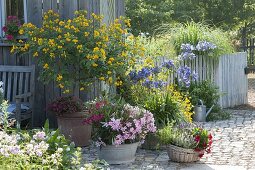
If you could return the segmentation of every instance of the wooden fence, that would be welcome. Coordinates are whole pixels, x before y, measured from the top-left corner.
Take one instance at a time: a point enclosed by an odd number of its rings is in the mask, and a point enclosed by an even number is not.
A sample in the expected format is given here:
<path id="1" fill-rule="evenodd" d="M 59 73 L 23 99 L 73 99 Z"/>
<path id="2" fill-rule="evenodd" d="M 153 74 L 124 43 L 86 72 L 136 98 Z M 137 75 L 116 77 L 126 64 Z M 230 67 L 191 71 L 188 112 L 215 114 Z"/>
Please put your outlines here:
<path id="1" fill-rule="evenodd" d="M 111 23 L 115 19 L 124 14 L 124 0 L 27 0 L 25 5 L 27 10 L 26 17 L 27 15 L 27 21 L 32 23 L 40 27 L 42 24 L 42 17 L 43 13 L 49 11 L 47 10 L 52 10 L 59 13 L 62 19 L 73 18 L 75 10 L 88 10 L 88 16 L 93 13 L 104 15 L 103 23 L 104 22 L 107 24 Z M 41 84 L 43 83 L 36 80 L 35 85 L 35 110 L 36 114 L 34 119 L 35 119 L 34 126 L 41 126 L 46 118 L 50 119 L 50 123 L 53 128 L 57 126 L 56 119 L 54 115 L 50 115 L 46 110 L 48 103 L 57 98 L 61 96 L 61 91 L 53 81 L 48 85 Z M 0 65 L 28 65 L 35 64 L 36 66 L 36 61 L 29 55 L 23 55 L 23 56 L 11 54 L 10 52 L 11 46 L 5 43 L 0 42 Z M 80 93 L 80 97 L 84 100 L 92 99 L 99 95 L 98 92 L 101 85 L 100 83 L 95 83 L 93 87 L 89 93 Z M 36 78 L 37 80 L 40 71 L 38 67 L 36 67 Z M 1 2 L 0 4 L 0 10 L 1 8 Z"/>
<path id="2" fill-rule="evenodd" d="M 237 53 L 226 55 L 221 56 L 217 59 L 209 58 L 205 56 L 199 56 L 190 62 L 182 63 L 182 65 L 186 65 L 190 67 L 198 73 L 198 81 L 210 80 L 216 84 L 219 88 L 221 95 L 219 102 L 219 105 L 224 108 L 236 106 L 236 105 L 247 104 L 248 102 L 248 81 L 247 76 L 245 73 L 245 69 L 247 66 L 247 52 L 240 52 L 242 53 Z M 175 78 L 175 75 L 170 76 Z"/>
<path id="3" fill-rule="evenodd" d="M 232 107 L 237 105 L 246 104 L 248 103 L 248 81 L 247 76 L 244 71 L 247 66 L 247 53 L 243 52 L 242 53 L 238 53 L 227 55 L 222 56 L 219 58 L 219 62 L 216 68 L 215 77 L 215 82 L 219 87 L 220 92 L 223 93 L 223 94 L 220 99 L 219 103 L 222 107 L 226 108 L 227 107 Z"/>

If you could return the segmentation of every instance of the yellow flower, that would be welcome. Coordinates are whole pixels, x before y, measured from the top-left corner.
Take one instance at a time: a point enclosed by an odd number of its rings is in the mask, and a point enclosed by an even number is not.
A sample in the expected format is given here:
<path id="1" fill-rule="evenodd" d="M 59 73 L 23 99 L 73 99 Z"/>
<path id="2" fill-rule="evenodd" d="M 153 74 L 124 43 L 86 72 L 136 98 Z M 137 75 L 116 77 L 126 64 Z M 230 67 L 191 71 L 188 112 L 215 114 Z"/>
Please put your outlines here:
<path id="1" fill-rule="evenodd" d="M 102 53 L 103 58 L 105 58 L 106 54 L 105 50 L 104 49 L 100 49 L 101 55 Z"/>
<path id="2" fill-rule="evenodd" d="M 114 61 L 114 59 L 112 56 L 110 59 L 109 57 L 109 61 L 112 61 L 110 62 Z"/>
<path id="3" fill-rule="evenodd" d="M 46 62 L 43 67 L 44 69 L 48 69 L 49 67 L 49 66 Z"/>
<path id="4" fill-rule="evenodd" d="M 22 29 L 20 29 L 19 32 L 20 35 L 24 34 L 24 30 Z"/>
<path id="5" fill-rule="evenodd" d="M 89 32 L 84 32 L 84 36 L 86 37 L 89 36 Z"/>
<path id="6" fill-rule="evenodd" d="M 73 39 L 75 40 L 72 40 L 75 44 L 79 41 L 77 39 Z"/>
<path id="7" fill-rule="evenodd" d="M 63 76 L 59 74 L 57 76 L 57 81 L 61 81 L 63 78 Z"/>
<path id="8" fill-rule="evenodd" d="M 98 55 L 94 55 L 93 58 L 95 60 L 99 58 L 99 56 Z"/>
<path id="9" fill-rule="evenodd" d="M 72 40 L 70 38 L 66 38 L 66 41 L 69 42 Z"/>
<path id="10" fill-rule="evenodd" d="M 83 48 L 83 45 L 77 45 L 77 49 L 80 50 Z"/>
<path id="11" fill-rule="evenodd" d="M 107 74 L 112 74 L 112 72 L 111 71 L 107 71 Z"/>
<path id="12" fill-rule="evenodd" d="M 54 53 L 50 53 L 50 57 L 54 58 L 55 56 L 55 54 Z"/>
<path id="13" fill-rule="evenodd" d="M 83 91 L 84 89 L 84 87 L 82 87 L 81 86 L 80 91 Z"/>
<path id="14" fill-rule="evenodd" d="M 95 30 L 94 33 L 94 37 L 97 37 L 101 34 L 99 32 Z"/>
<path id="15" fill-rule="evenodd" d="M 92 64 L 93 67 L 97 67 L 99 65 L 95 63 Z"/>
<path id="16" fill-rule="evenodd" d="M 37 41 L 38 45 L 42 45 L 43 43 L 43 39 L 42 38 L 38 38 L 38 43 Z"/>
<path id="17" fill-rule="evenodd" d="M 97 48 L 96 46 L 93 50 L 93 52 L 98 52 L 99 50 L 98 46 Z"/>
<path id="18" fill-rule="evenodd" d="M 62 49 L 62 45 L 61 47 L 59 44 L 58 49 Z"/>
<path id="19" fill-rule="evenodd" d="M 100 77 L 99 80 L 104 81 L 105 79 L 105 77 Z"/>
<path id="20" fill-rule="evenodd" d="M 124 21 L 127 26 L 127 27 L 131 27 L 130 20 L 131 19 L 128 19 L 124 20 Z"/>
<path id="21" fill-rule="evenodd" d="M 13 53 L 14 53 L 17 48 L 18 50 L 18 47 L 13 45 L 10 52 Z"/>
<path id="22" fill-rule="evenodd" d="M 63 37 L 60 35 L 58 35 L 58 39 L 61 39 Z"/>
<path id="23" fill-rule="evenodd" d="M 108 79 L 108 83 L 112 84 L 111 83 L 113 82 L 112 77 L 109 77 Z"/>
<path id="24" fill-rule="evenodd" d="M 124 83 L 120 80 L 116 82 L 115 83 L 116 86 L 120 86 Z"/>
<path id="25" fill-rule="evenodd" d="M 110 61 L 106 62 L 110 65 L 113 63 Z"/>
<path id="26" fill-rule="evenodd" d="M 35 57 L 39 56 L 38 55 L 38 52 L 36 52 L 32 55 Z"/>
<path id="27" fill-rule="evenodd" d="M 59 86 L 62 90 L 64 87 L 64 85 L 60 84 L 59 85 Z"/>

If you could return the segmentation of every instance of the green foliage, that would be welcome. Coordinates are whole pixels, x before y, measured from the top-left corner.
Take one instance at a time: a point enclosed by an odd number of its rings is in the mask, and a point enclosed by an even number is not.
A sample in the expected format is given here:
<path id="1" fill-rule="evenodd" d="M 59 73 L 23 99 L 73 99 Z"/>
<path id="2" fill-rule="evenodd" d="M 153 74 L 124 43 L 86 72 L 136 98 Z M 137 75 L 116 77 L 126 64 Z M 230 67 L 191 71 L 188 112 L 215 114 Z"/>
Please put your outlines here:
<path id="1" fill-rule="evenodd" d="M 212 121 L 223 120 L 230 119 L 231 117 L 231 116 L 230 112 L 224 110 L 218 105 L 216 105 L 209 114 L 206 118 L 206 121 Z"/>
<path id="2" fill-rule="evenodd" d="M 210 107 L 213 105 L 217 105 L 217 103 L 219 99 L 220 95 L 219 92 L 218 87 L 211 82 L 207 80 L 202 82 L 192 83 L 189 89 L 189 94 L 191 98 L 191 101 L 192 105 L 196 105 L 199 99 L 200 99 L 204 102 L 202 103 L 208 107 Z"/>
<path id="3" fill-rule="evenodd" d="M 180 54 L 180 48 L 182 44 L 188 43 L 193 45 L 196 46 L 199 41 L 207 41 L 212 43 L 216 45 L 217 47 L 218 48 L 214 49 L 211 55 L 213 57 L 219 57 L 220 55 L 232 53 L 234 52 L 234 48 L 229 37 L 229 35 L 222 30 L 218 28 L 208 27 L 210 26 L 200 23 L 191 22 L 184 24 L 180 24 L 173 26 L 171 24 L 167 24 L 160 28 L 159 31 L 162 35 L 169 35 L 169 37 L 171 37 L 173 43 L 176 50 L 176 54 Z"/>
<path id="4" fill-rule="evenodd" d="M 184 148 L 190 149 L 194 149 L 197 145 L 196 140 L 195 142 L 194 137 L 192 134 L 192 129 L 180 129 L 173 126 L 173 124 L 169 124 L 163 128 L 159 130 L 157 134 L 161 142 L 162 143 L 166 145 L 170 144 Z"/>
<path id="5" fill-rule="evenodd" d="M 129 96 L 128 94 L 126 100 L 133 104 L 138 105 L 140 105 L 154 114 L 155 122 L 159 125 L 165 124 L 170 121 L 174 121 L 179 122 L 185 121 L 190 122 L 191 120 L 191 115 L 193 114 L 191 111 L 192 106 L 188 98 L 182 93 L 174 89 L 173 85 L 163 89 L 149 89 L 145 87 L 138 85 L 133 85 L 129 91 Z"/>
<path id="6" fill-rule="evenodd" d="M 171 9 L 172 9 L 172 0 L 162 0 L 158 1 L 152 0 L 126 0 L 125 3 L 126 9 L 126 14 L 131 20 L 131 24 L 132 32 L 134 35 L 138 35 L 140 33 L 148 33 L 152 35 L 155 29 L 163 23 L 167 23 L 172 22 L 172 18 L 171 16 L 173 12 Z"/>
<path id="7" fill-rule="evenodd" d="M 214 26 L 222 28 L 226 31 L 233 30 L 238 30 L 242 27 L 246 26 L 252 28 L 254 25 L 254 19 L 255 5 L 254 0 L 212 0 L 200 1 L 202 0 L 163 0 L 159 1 L 151 0 L 126 0 L 126 16 L 130 18 L 132 23 L 132 31 L 136 34 L 140 32 L 146 32 L 153 33 L 157 27 L 163 24 L 185 23 L 189 21 L 200 22 L 204 22 L 210 26 Z"/>

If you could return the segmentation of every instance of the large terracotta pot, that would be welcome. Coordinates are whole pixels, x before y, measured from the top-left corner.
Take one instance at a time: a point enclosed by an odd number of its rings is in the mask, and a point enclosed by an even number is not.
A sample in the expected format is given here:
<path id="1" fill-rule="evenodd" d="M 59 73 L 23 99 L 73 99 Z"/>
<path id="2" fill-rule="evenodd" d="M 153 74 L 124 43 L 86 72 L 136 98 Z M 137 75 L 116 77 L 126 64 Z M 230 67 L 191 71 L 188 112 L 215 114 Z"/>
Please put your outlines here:
<path id="1" fill-rule="evenodd" d="M 58 127 L 61 133 L 67 138 L 75 143 L 75 146 L 80 147 L 89 145 L 89 142 L 91 138 L 91 134 L 92 126 L 88 124 L 84 124 L 83 121 L 85 118 L 87 113 L 85 112 L 77 112 L 75 113 L 66 114 L 58 115 L 57 117 Z"/>
<path id="2" fill-rule="evenodd" d="M 135 159 L 135 155 L 139 142 L 135 143 L 129 144 L 122 144 L 118 146 L 110 145 L 104 146 L 100 148 L 99 153 L 99 157 L 100 161 L 102 159 L 106 161 L 107 163 L 112 164 L 120 164 L 133 162 Z"/>

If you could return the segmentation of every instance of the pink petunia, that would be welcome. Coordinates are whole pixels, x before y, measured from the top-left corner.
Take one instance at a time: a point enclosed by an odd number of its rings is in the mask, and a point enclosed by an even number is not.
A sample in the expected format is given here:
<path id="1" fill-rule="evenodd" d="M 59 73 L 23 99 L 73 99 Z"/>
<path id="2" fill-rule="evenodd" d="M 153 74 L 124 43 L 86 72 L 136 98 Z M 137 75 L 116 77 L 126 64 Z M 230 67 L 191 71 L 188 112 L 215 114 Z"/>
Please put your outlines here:
<path id="1" fill-rule="evenodd" d="M 13 40 L 14 39 L 13 35 L 7 34 L 9 35 L 6 35 L 7 40 Z"/>

